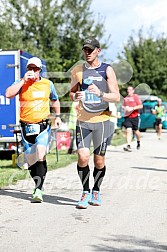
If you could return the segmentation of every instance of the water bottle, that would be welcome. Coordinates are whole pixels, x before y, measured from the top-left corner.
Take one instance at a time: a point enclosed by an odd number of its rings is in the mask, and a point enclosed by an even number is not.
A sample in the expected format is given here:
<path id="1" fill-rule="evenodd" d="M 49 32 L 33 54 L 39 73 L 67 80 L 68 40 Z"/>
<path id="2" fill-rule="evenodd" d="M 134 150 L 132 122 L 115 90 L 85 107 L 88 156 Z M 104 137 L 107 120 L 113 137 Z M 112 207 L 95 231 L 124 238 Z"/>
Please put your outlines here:
<path id="1" fill-rule="evenodd" d="M 93 83 L 93 80 L 89 78 L 85 78 L 87 79 L 84 79 L 83 83 L 84 81 L 84 85 L 85 84 L 89 86 L 90 85 Z"/>

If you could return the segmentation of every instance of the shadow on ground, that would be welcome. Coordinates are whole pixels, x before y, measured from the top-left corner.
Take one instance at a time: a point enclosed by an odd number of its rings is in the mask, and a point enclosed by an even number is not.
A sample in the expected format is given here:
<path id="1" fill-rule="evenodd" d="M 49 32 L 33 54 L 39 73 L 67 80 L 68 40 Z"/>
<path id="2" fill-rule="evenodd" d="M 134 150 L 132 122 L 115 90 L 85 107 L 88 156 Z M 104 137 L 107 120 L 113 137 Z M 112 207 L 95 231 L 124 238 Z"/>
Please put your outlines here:
<path id="1" fill-rule="evenodd" d="M 131 236 L 120 235 L 116 236 L 116 235 L 109 238 L 102 238 L 104 244 L 104 242 L 106 242 L 111 244 L 114 243 L 114 246 L 110 245 L 104 246 L 106 245 L 93 245 L 93 251 L 103 251 L 108 252 L 106 251 L 115 252 L 166 252 L 167 250 L 167 245 L 164 245 L 157 242 L 155 242 L 151 240 L 141 239 Z"/>
<path id="2" fill-rule="evenodd" d="M 44 203 L 47 203 L 61 205 L 69 205 L 76 206 L 77 201 L 76 201 L 72 199 L 54 195 L 49 195 L 45 194 L 43 197 L 44 201 Z M 27 200 L 31 202 L 29 203 L 32 203 L 31 199 L 32 195 L 31 194 L 27 194 L 26 192 L 22 190 L 8 189 L 1 189 L 0 191 L 0 195 L 8 196 L 11 197 L 23 200 Z"/>
<path id="3" fill-rule="evenodd" d="M 151 158 L 160 159 L 167 159 L 167 157 L 164 157 L 154 156 Z"/>
<path id="4" fill-rule="evenodd" d="M 160 172 L 167 172 L 167 169 L 160 169 L 152 167 L 130 167 L 134 169 L 146 170 Z"/>

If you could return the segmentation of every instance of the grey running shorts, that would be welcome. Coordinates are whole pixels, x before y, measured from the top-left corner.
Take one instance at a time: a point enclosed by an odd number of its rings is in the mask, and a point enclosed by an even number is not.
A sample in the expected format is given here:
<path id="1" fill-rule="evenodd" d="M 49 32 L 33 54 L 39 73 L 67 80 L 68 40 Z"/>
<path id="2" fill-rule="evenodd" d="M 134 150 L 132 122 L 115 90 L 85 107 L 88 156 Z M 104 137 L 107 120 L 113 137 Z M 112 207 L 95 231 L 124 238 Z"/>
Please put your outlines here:
<path id="1" fill-rule="evenodd" d="M 93 142 L 94 150 L 94 154 L 104 156 L 106 152 L 107 145 L 107 141 L 109 137 L 113 134 L 114 130 L 114 123 L 111 123 L 109 120 L 107 121 L 95 123 L 81 122 L 83 121 L 77 121 L 76 132 L 76 139 L 77 147 L 78 149 L 85 148 L 89 148 L 90 150 L 91 139 Z"/>

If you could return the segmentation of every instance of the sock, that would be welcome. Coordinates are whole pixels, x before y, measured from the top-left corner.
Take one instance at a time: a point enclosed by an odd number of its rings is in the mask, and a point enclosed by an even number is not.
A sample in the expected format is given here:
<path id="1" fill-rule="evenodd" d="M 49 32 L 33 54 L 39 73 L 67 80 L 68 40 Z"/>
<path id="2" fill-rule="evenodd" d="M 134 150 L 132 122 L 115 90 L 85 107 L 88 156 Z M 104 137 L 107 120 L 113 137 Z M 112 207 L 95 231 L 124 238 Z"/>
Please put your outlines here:
<path id="1" fill-rule="evenodd" d="M 105 175 L 106 168 L 105 166 L 101 169 L 97 169 L 95 166 L 94 169 L 93 175 L 94 179 L 94 186 L 92 190 L 99 191 L 100 191 L 100 187 L 102 182 Z"/>
<path id="2" fill-rule="evenodd" d="M 46 173 L 47 173 L 47 167 L 46 160 L 44 161 L 38 161 L 28 169 L 30 169 L 30 174 L 33 179 L 35 183 L 35 188 L 37 188 L 41 190 L 44 182 Z"/>
<path id="3" fill-rule="evenodd" d="M 83 190 L 85 191 L 89 191 L 90 192 L 89 184 L 89 180 L 90 170 L 88 165 L 85 167 L 80 167 L 78 164 L 77 167 L 78 174 L 81 180 L 83 186 Z"/>

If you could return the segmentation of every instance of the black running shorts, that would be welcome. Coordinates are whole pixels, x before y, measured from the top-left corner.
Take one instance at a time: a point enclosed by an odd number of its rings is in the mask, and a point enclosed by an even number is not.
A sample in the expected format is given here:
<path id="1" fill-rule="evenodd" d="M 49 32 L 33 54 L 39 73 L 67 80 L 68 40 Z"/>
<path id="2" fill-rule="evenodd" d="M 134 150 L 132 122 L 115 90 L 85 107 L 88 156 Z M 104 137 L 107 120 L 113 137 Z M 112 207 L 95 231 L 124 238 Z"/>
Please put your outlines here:
<path id="1" fill-rule="evenodd" d="M 139 129 L 139 117 L 137 116 L 138 117 L 132 118 L 125 117 L 125 122 L 124 120 L 123 126 L 126 128 L 133 128 L 131 129 L 135 131 Z"/>

